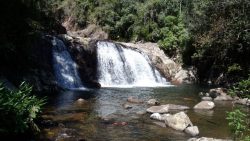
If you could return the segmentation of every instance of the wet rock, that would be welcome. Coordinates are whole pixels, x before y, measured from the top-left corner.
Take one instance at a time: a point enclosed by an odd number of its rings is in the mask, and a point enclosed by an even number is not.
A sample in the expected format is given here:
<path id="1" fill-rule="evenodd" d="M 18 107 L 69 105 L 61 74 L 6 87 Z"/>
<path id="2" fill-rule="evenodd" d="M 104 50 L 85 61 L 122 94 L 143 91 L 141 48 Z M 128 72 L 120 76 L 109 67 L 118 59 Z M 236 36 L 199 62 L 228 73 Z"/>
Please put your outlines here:
<path id="1" fill-rule="evenodd" d="M 208 93 L 203 92 L 199 92 L 199 96 L 202 97 L 210 97 L 210 94 Z"/>
<path id="2" fill-rule="evenodd" d="M 165 128 L 166 126 L 167 125 L 163 122 L 155 122 L 157 121 L 153 122 L 155 124 L 161 127 Z"/>
<path id="3" fill-rule="evenodd" d="M 158 120 L 162 120 L 162 116 L 158 113 L 155 113 L 151 114 L 150 118 L 153 119 Z"/>
<path id="4" fill-rule="evenodd" d="M 213 100 L 212 97 L 202 97 L 202 100 L 205 101 L 212 101 Z"/>
<path id="5" fill-rule="evenodd" d="M 79 98 L 80 99 L 76 100 L 76 103 L 79 104 L 83 104 L 87 102 L 85 99 Z"/>
<path id="6" fill-rule="evenodd" d="M 183 112 L 178 112 L 180 113 L 177 113 L 173 115 L 166 116 L 165 120 L 165 124 L 170 127 L 176 130 L 182 131 L 188 127 L 188 126 L 192 126 L 192 124 L 188 116 Z"/>
<path id="7" fill-rule="evenodd" d="M 142 103 L 143 103 L 143 101 L 135 97 L 130 96 L 127 100 L 128 102 L 133 103 L 139 103 L 137 104 Z"/>
<path id="8" fill-rule="evenodd" d="M 189 141 L 233 141 L 231 140 L 218 139 L 212 138 L 203 137 L 199 138 L 191 138 L 187 140 Z"/>
<path id="9" fill-rule="evenodd" d="M 232 101 L 233 99 L 231 96 L 227 95 L 222 95 L 218 96 L 213 100 L 218 101 Z"/>
<path id="10" fill-rule="evenodd" d="M 151 99 L 147 101 L 147 104 L 150 105 L 159 105 L 160 103 L 155 99 Z"/>
<path id="11" fill-rule="evenodd" d="M 245 99 L 240 99 L 235 101 L 236 104 L 247 105 L 248 101 L 248 98 L 243 98 Z"/>
<path id="12" fill-rule="evenodd" d="M 210 101 L 202 101 L 193 107 L 195 108 L 193 109 L 200 109 L 209 110 L 214 108 L 215 106 L 214 102 Z"/>
<path id="13" fill-rule="evenodd" d="M 161 120 L 164 121 L 165 121 L 168 116 L 171 116 L 171 114 L 162 114 L 161 116 Z"/>
<path id="14" fill-rule="evenodd" d="M 191 109 L 187 106 L 181 105 L 170 104 L 167 104 L 167 105 L 169 108 L 169 110 L 186 110 Z"/>
<path id="15" fill-rule="evenodd" d="M 197 136 L 199 134 L 199 130 L 197 126 L 190 126 L 192 127 L 187 127 L 184 131 L 188 134 L 192 136 Z"/>
<path id="16" fill-rule="evenodd" d="M 147 109 L 146 111 L 150 113 L 167 113 L 169 110 L 169 106 L 167 105 L 162 105 L 160 106 L 153 106 Z"/>
<path id="17" fill-rule="evenodd" d="M 123 107 L 126 109 L 131 109 L 132 107 L 130 104 L 126 103 L 122 105 L 124 106 Z"/>
<path id="18" fill-rule="evenodd" d="M 185 110 L 190 109 L 189 107 L 181 105 L 169 104 L 165 104 L 167 105 L 153 106 L 147 109 L 147 112 L 152 113 L 166 113 L 170 111 L 171 110 Z"/>
<path id="19" fill-rule="evenodd" d="M 137 115 L 143 115 L 147 113 L 148 112 L 143 110 L 141 111 L 136 112 Z"/>

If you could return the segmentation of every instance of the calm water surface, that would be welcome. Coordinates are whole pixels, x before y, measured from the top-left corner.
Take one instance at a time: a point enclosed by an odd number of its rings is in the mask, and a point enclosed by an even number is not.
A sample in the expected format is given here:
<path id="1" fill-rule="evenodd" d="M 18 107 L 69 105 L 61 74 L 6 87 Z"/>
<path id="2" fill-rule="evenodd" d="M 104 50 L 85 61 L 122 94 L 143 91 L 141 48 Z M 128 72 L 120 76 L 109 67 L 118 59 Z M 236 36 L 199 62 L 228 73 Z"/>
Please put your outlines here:
<path id="1" fill-rule="evenodd" d="M 207 90 L 206 88 L 192 85 L 186 85 L 182 86 L 167 87 L 155 88 L 106 88 L 83 91 L 68 91 L 62 92 L 52 97 L 50 95 L 49 103 L 45 110 L 42 117 L 45 119 L 43 129 L 39 139 L 42 140 L 58 140 L 73 141 L 77 140 L 98 141 L 167 141 L 186 140 L 191 137 L 183 132 L 177 131 L 170 128 L 163 128 L 153 122 L 157 122 L 149 118 L 150 114 L 147 113 L 143 115 L 138 114 L 139 111 L 145 111 L 149 106 L 145 104 L 129 104 L 133 107 L 130 109 L 125 109 L 123 106 L 129 96 L 135 96 L 142 100 L 146 101 L 152 98 L 159 100 L 161 104 L 179 104 L 191 107 L 201 101 L 197 94 L 201 91 Z M 216 106 L 215 109 L 207 111 L 196 111 L 192 109 L 188 110 L 187 113 L 193 124 L 198 126 L 200 131 L 200 136 L 213 137 L 215 138 L 230 139 L 231 135 L 227 123 L 225 119 L 226 111 L 231 111 L 232 107 L 231 102 L 215 102 Z M 80 98 L 84 98 L 87 102 L 76 102 Z"/>

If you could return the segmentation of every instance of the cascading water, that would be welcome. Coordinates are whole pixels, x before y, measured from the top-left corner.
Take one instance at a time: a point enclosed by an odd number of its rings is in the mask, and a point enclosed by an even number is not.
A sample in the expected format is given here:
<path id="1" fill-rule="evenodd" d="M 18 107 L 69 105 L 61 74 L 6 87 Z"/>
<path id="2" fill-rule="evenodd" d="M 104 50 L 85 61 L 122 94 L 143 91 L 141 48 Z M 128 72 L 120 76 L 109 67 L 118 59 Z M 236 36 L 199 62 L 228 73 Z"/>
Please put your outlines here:
<path id="1" fill-rule="evenodd" d="M 69 89 L 84 89 L 83 85 L 80 78 L 76 67 L 77 67 L 76 63 L 73 61 L 64 43 L 59 39 L 55 37 L 54 37 L 52 41 L 53 47 L 52 51 L 53 55 L 53 66 L 56 78 L 59 85 L 64 88 Z"/>
<path id="2" fill-rule="evenodd" d="M 128 48 L 125 48 L 110 42 L 99 41 L 97 44 L 98 71 L 99 82 L 102 86 L 107 87 L 137 87 L 137 86 L 141 87 L 145 87 L 166 86 L 170 84 L 163 78 L 160 74 L 150 63 L 150 61 L 147 56 L 141 53 Z"/>

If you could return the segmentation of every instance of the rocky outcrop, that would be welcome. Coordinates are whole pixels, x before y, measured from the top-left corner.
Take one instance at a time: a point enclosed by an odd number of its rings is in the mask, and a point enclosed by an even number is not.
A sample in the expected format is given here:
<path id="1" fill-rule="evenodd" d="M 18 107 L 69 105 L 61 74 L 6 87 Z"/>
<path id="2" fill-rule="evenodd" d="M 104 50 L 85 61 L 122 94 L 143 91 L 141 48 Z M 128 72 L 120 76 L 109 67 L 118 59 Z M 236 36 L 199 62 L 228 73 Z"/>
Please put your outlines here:
<path id="1" fill-rule="evenodd" d="M 158 43 L 151 43 L 147 42 L 149 43 L 120 43 L 128 47 L 135 48 L 140 50 L 148 55 L 153 65 L 169 80 L 173 83 L 177 84 L 184 83 L 191 83 L 196 82 L 195 72 L 194 69 L 191 68 L 187 69 L 182 68 L 181 64 L 179 64 L 175 62 L 169 58 L 164 54 L 163 50 L 161 50 L 157 44 Z"/>
<path id="2" fill-rule="evenodd" d="M 59 38 L 63 40 L 67 46 L 71 55 L 73 60 L 77 63 L 78 67 L 78 71 L 80 74 L 81 79 L 86 87 L 95 88 L 99 88 L 102 86 L 98 83 L 97 78 L 97 62 L 96 43 L 97 41 L 96 40 L 92 40 L 89 38 L 85 38 L 74 36 L 70 36 L 66 34 L 62 34 L 64 35 L 59 35 Z"/>
<path id="3" fill-rule="evenodd" d="M 202 101 L 193 107 L 195 108 L 193 109 L 207 110 L 213 109 L 215 106 L 214 102 L 210 101 Z"/>

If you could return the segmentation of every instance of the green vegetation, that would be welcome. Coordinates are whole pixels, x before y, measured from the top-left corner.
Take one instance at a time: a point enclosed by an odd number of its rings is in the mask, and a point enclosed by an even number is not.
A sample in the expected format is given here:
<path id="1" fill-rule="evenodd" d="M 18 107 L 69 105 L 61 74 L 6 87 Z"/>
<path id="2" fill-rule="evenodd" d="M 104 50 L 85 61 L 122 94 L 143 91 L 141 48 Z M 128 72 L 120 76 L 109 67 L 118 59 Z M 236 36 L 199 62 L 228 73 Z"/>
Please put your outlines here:
<path id="1" fill-rule="evenodd" d="M 230 112 L 227 112 L 227 118 L 226 118 L 229 122 L 229 124 L 228 124 L 232 131 L 234 135 L 234 140 L 240 140 L 249 141 L 249 136 L 245 136 L 244 138 L 245 133 L 250 130 L 248 126 L 249 123 L 247 121 L 247 115 L 240 110 L 238 109 L 236 109 Z"/>
<path id="2" fill-rule="evenodd" d="M 229 94 L 233 96 L 238 96 L 242 98 L 250 98 L 250 76 L 249 78 L 245 80 L 240 80 L 242 81 L 235 83 L 237 84 L 234 84 L 230 90 L 229 88 Z"/>
<path id="3" fill-rule="evenodd" d="M 17 134 L 27 132 L 28 130 L 35 131 L 39 131 L 39 129 L 35 123 L 34 121 L 37 117 L 40 112 L 41 112 L 41 108 L 45 103 L 45 99 L 40 99 L 33 95 L 31 95 L 32 87 L 26 83 L 22 83 L 19 88 L 18 90 L 9 91 L 0 84 L 0 116 L 1 120 L 0 125 L 0 133 L 3 134 L 13 134 L 13 133 Z"/>

